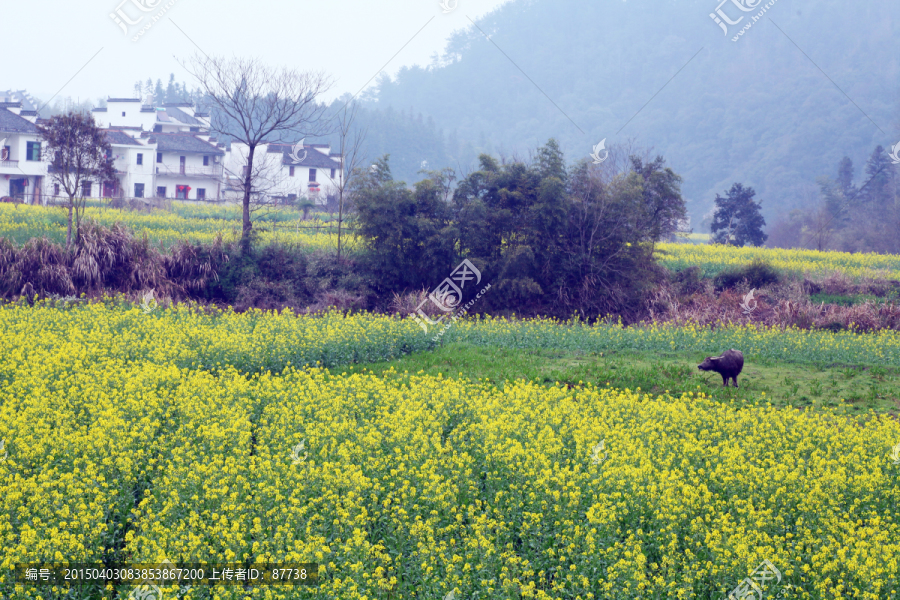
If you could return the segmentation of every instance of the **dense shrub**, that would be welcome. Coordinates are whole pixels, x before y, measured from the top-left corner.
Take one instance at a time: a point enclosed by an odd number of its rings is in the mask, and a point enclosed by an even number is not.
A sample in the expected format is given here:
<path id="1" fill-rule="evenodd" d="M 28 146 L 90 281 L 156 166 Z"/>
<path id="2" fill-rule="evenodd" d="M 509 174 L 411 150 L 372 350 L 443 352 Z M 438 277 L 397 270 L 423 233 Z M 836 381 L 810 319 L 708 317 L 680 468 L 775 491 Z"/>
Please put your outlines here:
<path id="1" fill-rule="evenodd" d="M 678 295 L 683 296 L 689 296 L 703 291 L 705 286 L 701 268 L 698 266 L 692 266 L 682 270 L 670 274 L 670 279 Z"/>
<path id="2" fill-rule="evenodd" d="M 760 260 L 756 260 L 743 267 L 736 269 L 731 269 L 723 271 L 714 278 L 714 283 L 716 290 L 732 289 L 744 281 L 752 288 L 762 288 L 766 286 L 779 283 L 781 279 L 779 272 L 772 265 Z"/>

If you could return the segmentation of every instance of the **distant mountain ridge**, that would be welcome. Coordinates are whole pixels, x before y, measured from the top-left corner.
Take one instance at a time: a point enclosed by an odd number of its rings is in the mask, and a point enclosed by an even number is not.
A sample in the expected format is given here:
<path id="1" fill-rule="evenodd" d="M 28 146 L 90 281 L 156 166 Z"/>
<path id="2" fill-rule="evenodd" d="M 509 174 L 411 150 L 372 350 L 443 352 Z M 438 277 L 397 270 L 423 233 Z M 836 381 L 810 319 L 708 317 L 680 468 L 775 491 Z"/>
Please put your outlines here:
<path id="1" fill-rule="evenodd" d="M 403 68 L 394 79 L 383 76 L 366 96 L 369 118 L 377 121 L 383 109 L 421 113 L 444 132 L 444 144 L 419 145 L 416 156 L 403 158 L 410 167 L 421 157 L 431 168 L 472 166 L 479 151 L 526 154 L 552 137 L 558 138 L 569 162 L 588 157 L 592 147 L 606 137 L 608 146 L 633 141 L 663 155 L 684 180 L 683 191 L 695 226 L 712 206 L 716 192 L 722 193 L 736 181 L 755 189 L 767 218 L 803 203 L 821 175 L 833 176 L 843 155 L 853 158 L 859 183 L 865 161 L 877 144 L 887 147 L 900 141 L 900 46 L 897 42 L 900 1 L 872 0 L 860 4 L 846 0 L 778 0 L 736 43 L 730 40 L 757 11 L 746 13 L 743 22 L 730 28 L 727 36 L 710 16 L 718 6 L 735 20 L 740 13 L 731 1 L 719 6 L 718 0 L 512 0 L 477 22 L 490 39 L 473 27 L 452 37 L 439 62 L 426 68 Z M 381 139 L 370 146 L 374 153 L 392 151 Z M 394 171 L 414 181 L 411 169 Z"/>

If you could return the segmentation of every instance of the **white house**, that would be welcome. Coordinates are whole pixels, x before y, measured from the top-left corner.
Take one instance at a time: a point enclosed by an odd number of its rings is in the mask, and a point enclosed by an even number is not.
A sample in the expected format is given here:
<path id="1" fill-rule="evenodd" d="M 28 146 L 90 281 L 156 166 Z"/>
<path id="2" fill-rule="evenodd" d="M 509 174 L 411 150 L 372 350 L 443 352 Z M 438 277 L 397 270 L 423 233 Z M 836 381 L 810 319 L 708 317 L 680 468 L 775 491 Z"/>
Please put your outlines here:
<path id="1" fill-rule="evenodd" d="M 42 199 L 42 186 L 48 172 L 46 163 L 41 161 L 41 144 L 35 122 L 37 118 L 37 111 L 22 111 L 22 102 L 12 102 L 0 103 L 0 197 L 9 196 L 28 203 L 40 203 Z"/>
<path id="2" fill-rule="evenodd" d="M 208 132 L 210 126 L 209 115 L 205 113 L 195 113 L 193 105 L 189 103 L 168 103 L 160 107 L 142 105 L 140 99 L 132 98 L 107 98 L 107 107 L 93 109 L 92 115 L 100 128 L 133 128 L 143 131 L 159 133 L 179 133 L 184 132 L 199 133 Z"/>
<path id="3" fill-rule="evenodd" d="M 270 143 L 258 146 L 254 153 L 254 187 L 269 197 L 290 201 L 305 199 L 320 205 L 326 204 L 328 197 L 335 194 L 343 178 L 342 162 L 340 156 L 331 152 L 330 146 L 321 144 L 293 144 Z M 249 153 L 248 146 L 242 143 L 232 142 L 226 161 L 226 170 L 232 183 L 229 187 L 228 197 L 241 197 L 240 179 L 245 176 Z"/>
<path id="4" fill-rule="evenodd" d="M 132 137 L 147 153 L 133 151 L 133 159 L 128 160 L 129 175 L 149 176 L 150 180 L 134 178 L 124 181 L 124 173 L 120 176 L 121 192 L 135 198 L 141 189 L 146 197 L 152 197 L 201 200 L 221 200 L 224 181 L 223 158 L 226 154 L 223 144 L 218 144 L 209 134 L 209 114 L 195 112 L 191 103 L 167 103 L 161 107 L 143 106 L 140 99 L 120 98 L 108 98 L 106 107 L 92 110 L 95 120 L 100 127 L 116 130 Z"/>
<path id="5" fill-rule="evenodd" d="M 143 140 L 135 139 L 122 130 L 116 129 L 105 130 L 107 140 L 111 146 L 118 181 L 114 185 L 104 184 L 102 190 L 97 190 L 105 198 L 128 197 L 142 198 L 154 195 L 156 145 Z"/>
<path id="6" fill-rule="evenodd" d="M 222 199 L 223 173 L 223 157 L 227 154 L 224 150 L 209 141 L 209 136 L 186 133 L 146 133 L 148 144 L 155 145 L 155 197 L 200 200 L 218 200 Z"/>

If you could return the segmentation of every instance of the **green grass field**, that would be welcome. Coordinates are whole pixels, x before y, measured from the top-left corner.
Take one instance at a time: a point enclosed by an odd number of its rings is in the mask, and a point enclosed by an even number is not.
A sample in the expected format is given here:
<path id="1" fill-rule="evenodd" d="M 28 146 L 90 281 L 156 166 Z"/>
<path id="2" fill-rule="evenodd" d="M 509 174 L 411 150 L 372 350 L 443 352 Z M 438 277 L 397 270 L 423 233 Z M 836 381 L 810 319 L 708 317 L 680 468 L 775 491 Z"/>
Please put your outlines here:
<path id="1" fill-rule="evenodd" d="M 717 400 L 738 407 L 748 404 L 771 402 L 774 406 L 808 409 L 838 407 L 850 414 L 866 413 L 869 409 L 881 413 L 900 414 L 900 368 L 848 364 L 800 363 L 761 363 L 748 360 L 739 379 L 739 388 L 724 388 L 719 374 L 699 371 L 696 367 L 705 357 L 695 352 L 640 352 L 628 351 L 590 352 L 551 350 L 518 350 L 475 346 L 464 343 L 455 343 L 430 352 L 413 354 L 394 361 L 362 364 L 350 367 L 347 372 L 371 370 L 380 375 L 393 369 L 387 376 L 401 378 L 420 373 L 482 381 L 501 388 L 508 383 L 523 379 L 547 385 L 558 383 L 573 386 L 589 384 L 599 387 L 639 390 L 650 394 L 702 392 Z"/>

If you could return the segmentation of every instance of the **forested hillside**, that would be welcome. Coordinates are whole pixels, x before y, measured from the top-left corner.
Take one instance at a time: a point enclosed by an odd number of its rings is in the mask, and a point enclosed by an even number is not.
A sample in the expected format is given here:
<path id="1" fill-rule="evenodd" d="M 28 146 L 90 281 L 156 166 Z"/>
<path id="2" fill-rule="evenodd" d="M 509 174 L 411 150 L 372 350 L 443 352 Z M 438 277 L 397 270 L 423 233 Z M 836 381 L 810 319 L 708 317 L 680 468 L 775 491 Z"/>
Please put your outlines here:
<path id="1" fill-rule="evenodd" d="M 393 80 L 384 75 L 366 96 L 370 129 L 370 154 L 391 153 L 396 175 L 414 182 L 419 162 L 427 159 L 429 167 L 474 168 L 479 151 L 526 154 L 555 136 L 569 158 L 587 157 L 593 145 L 605 138 L 608 146 L 631 141 L 660 153 L 684 180 L 683 188 L 695 228 L 716 197 L 737 180 L 756 189 L 767 217 L 802 204 L 821 175 L 830 175 L 845 154 L 862 166 L 876 145 L 889 146 L 900 140 L 900 58 L 894 33 L 900 20 L 900 4 L 894 0 L 780 0 L 736 43 L 730 39 L 740 28 L 733 25 L 727 38 L 708 15 L 717 8 L 714 0 L 602 0 L 513 0 L 477 22 L 491 40 L 475 28 L 458 32 L 449 42 L 441 60 L 427 67 L 404 68 Z M 435 143 L 433 129 L 397 126 L 398 122 L 416 123 L 420 115 L 443 132 L 443 143 Z M 722 9 L 731 14 L 741 14 L 729 4 Z"/>

